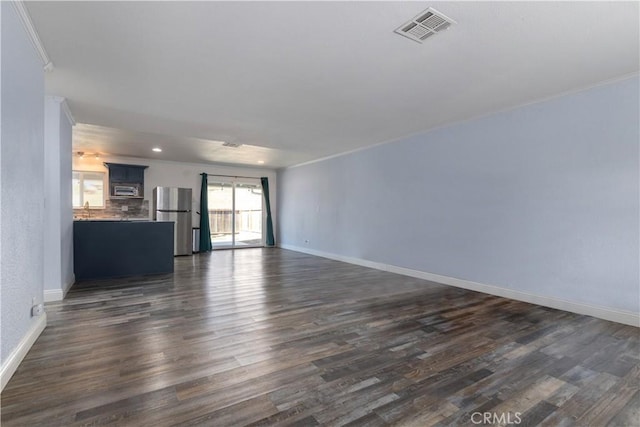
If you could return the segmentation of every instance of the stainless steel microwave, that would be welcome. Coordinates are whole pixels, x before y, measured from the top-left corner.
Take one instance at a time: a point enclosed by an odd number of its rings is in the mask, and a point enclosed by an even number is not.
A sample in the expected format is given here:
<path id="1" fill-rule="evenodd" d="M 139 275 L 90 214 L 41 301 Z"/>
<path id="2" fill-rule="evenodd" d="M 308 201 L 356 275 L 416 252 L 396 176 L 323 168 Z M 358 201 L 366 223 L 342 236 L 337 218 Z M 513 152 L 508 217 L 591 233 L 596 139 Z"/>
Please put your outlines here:
<path id="1" fill-rule="evenodd" d="M 132 197 L 138 197 L 139 194 L 137 186 L 129 185 L 114 185 L 113 188 L 113 196 Z"/>

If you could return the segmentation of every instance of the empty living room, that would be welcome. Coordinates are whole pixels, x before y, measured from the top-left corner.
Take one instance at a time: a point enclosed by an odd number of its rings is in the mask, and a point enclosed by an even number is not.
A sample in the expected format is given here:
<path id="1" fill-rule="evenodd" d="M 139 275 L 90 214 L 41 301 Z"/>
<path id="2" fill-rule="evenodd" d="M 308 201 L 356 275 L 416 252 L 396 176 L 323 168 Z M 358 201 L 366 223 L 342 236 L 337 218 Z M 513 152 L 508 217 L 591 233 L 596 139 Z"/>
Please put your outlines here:
<path id="1" fill-rule="evenodd" d="M 640 1 L 0 1 L 0 423 L 2 427 L 63 426 L 451 426 L 640 427 Z"/>

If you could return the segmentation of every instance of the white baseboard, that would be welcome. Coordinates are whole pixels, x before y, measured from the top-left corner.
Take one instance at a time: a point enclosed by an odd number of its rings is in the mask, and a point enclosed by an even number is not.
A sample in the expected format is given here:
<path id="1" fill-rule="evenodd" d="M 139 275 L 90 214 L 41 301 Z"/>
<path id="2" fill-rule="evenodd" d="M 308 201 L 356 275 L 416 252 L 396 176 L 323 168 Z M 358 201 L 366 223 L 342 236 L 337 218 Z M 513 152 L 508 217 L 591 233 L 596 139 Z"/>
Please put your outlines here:
<path id="1" fill-rule="evenodd" d="M 538 295 L 496 286 L 430 273 L 362 259 L 344 256 L 286 244 L 280 244 L 281 248 L 371 268 L 426 280 L 438 283 L 480 292 L 530 303 L 580 314 L 587 315 L 615 322 L 638 327 L 640 326 L 640 314 L 626 311 L 574 302 L 547 296 Z"/>
<path id="2" fill-rule="evenodd" d="M 75 276 L 72 276 L 72 281 L 66 284 L 63 288 L 55 289 L 50 289 L 44 290 L 44 302 L 51 302 L 60 301 L 64 299 L 68 291 L 75 282 Z"/>
<path id="3" fill-rule="evenodd" d="M 44 302 L 52 302 L 59 301 L 63 300 L 64 296 L 63 290 L 61 289 L 46 289 L 48 290 L 44 290 Z"/>
<path id="4" fill-rule="evenodd" d="M 0 391 L 4 389 L 4 388 L 18 368 L 20 364 L 37 339 L 45 328 L 47 323 L 47 319 L 46 312 L 36 319 L 18 345 L 3 362 L 0 372 Z"/>

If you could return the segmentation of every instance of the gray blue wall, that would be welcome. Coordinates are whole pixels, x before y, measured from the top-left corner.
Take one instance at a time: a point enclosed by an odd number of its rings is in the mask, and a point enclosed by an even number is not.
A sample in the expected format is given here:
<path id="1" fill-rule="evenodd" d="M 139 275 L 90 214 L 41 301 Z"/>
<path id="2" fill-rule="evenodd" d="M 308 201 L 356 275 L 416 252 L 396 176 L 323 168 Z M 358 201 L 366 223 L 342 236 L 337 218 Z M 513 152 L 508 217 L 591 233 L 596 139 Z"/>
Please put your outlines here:
<path id="1" fill-rule="evenodd" d="M 279 244 L 367 260 L 600 307 L 635 312 L 639 312 L 639 79 L 633 78 L 443 128 L 335 158 L 284 170 L 279 173 Z"/>
<path id="2" fill-rule="evenodd" d="M 46 301 L 61 300 L 64 294 L 74 281 L 73 270 L 73 255 L 72 251 L 73 237 L 72 231 L 73 225 L 72 194 L 71 178 L 72 172 L 72 125 L 63 108 L 64 98 L 51 96 L 46 96 L 45 101 L 44 172 L 46 217 L 45 215 L 45 243 L 44 284 Z"/>
<path id="3" fill-rule="evenodd" d="M 75 280 L 73 269 L 73 220 L 72 185 L 70 185 L 72 170 L 72 124 L 66 114 L 61 114 L 59 118 L 60 122 L 60 142 L 59 146 L 60 156 L 59 164 L 60 202 L 60 222 L 61 238 L 60 242 L 61 252 L 61 284 L 67 291 Z"/>
<path id="4" fill-rule="evenodd" d="M 44 144 L 44 77 L 42 65 L 11 3 L 0 1 L 1 15 L 1 152 L 1 229 L 0 278 L 1 320 L 0 327 L 1 343 L 0 356 L 3 363 L 25 335 L 35 320 L 30 315 L 32 297 L 42 303 L 43 293 Z"/>

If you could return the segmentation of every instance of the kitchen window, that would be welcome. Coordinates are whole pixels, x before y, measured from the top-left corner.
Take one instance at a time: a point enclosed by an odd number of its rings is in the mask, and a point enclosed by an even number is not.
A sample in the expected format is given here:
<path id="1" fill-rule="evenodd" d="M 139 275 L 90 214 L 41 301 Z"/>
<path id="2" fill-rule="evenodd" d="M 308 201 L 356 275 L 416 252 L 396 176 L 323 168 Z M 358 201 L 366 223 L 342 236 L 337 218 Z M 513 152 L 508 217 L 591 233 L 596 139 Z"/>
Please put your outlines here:
<path id="1" fill-rule="evenodd" d="M 81 208 L 85 207 L 94 208 L 105 208 L 105 172 L 99 172 L 73 171 L 72 176 L 72 192 L 73 208 Z"/>

